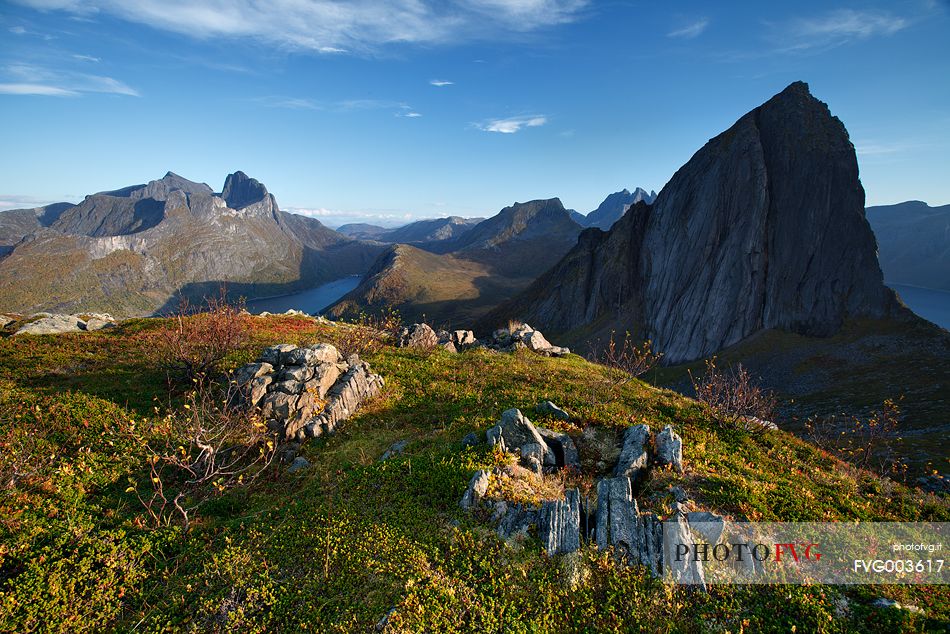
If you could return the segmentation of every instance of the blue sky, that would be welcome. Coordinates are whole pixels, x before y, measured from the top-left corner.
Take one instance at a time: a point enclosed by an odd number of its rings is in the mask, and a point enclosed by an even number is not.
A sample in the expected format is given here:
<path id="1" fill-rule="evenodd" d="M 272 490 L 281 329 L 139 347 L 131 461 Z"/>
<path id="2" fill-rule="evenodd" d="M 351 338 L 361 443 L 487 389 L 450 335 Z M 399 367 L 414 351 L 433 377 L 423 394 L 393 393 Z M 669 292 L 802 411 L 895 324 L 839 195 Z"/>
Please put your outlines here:
<path id="1" fill-rule="evenodd" d="M 23 0 L 0 3 L 0 209 L 35 205 L 158 178 L 170 170 L 220 189 L 227 173 L 241 169 L 265 183 L 283 208 L 312 214 L 332 226 L 355 220 L 393 225 L 418 217 L 491 215 L 512 202 L 554 196 L 583 213 L 592 210 L 609 192 L 637 186 L 658 190 L 701 145 L 790 82 L 801 79 L 846 123 L 856 148 L 869 205 L 920 199 L 936 205 L 950 202 L 950 2 L 919 0 L 873 3 L 674 3 L 566 0 L 355 0 Z"/>

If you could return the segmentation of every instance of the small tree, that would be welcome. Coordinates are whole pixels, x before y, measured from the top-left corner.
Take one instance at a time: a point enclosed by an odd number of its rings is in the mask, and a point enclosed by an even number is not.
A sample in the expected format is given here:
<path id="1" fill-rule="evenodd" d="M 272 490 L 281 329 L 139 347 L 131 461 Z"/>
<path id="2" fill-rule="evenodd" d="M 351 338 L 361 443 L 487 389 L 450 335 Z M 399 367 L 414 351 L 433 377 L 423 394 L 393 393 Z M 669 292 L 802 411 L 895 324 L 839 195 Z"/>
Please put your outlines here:
<path id="1" fill-rule="evenodd" d="M 899 428 L 901 417 L 899 406 L 891 399 L 884 401 L 881 407 L 873 411 L 865 418 L 854 416 L 843 418 L 835 416 L 812 417 L 806 421 L 805 426 L 810 440 L 823 449 L 830 452 L 860 468 L 872 470 L 881 475 L 905 476 L 909 467 L 897 454 L 895 445 L 900 439 Z"/>
<path id="2" fill-rule="evenodd" d="M 618 343 L 615 338 L 615 332 L 612 331 L 608 343 L 600 353 L 595 356 L 596 362 L 621 371 L 621 376 L 614 382 L 614 386 L 621 385 L 645 374 L 657 364 L 663 354 L 652 351 L 652 341 L 646 340 L 638 346 L 634 344 L 630 333 L 626 332 L 623 341 Z"/>
<path id="3" fill-rule="evenodd" d="M 277 438 L 257 412 L 227 405 L 235 401 L 237 384 L 203 383 L 195 379 L 195 389 L 187 395 L 181 410 L 169 413 L 153 429 L 153 438 L 146 445 L 151 493 L 141 493 L 136 483 L 130 479 L 129 491 L 135 492 L 154 525 L 168 524 L 177 514 L 187 531 L 196 510 L 213 498 L 235 488 L 249 486 L 264 474 L 276 455 Z"/>
<path id="4" fill-rule="evenodd" d="M 746 368 L 741 363 L 722 371 L 718 368 L 715 357 L 706 361 L 706 372 L 702 378 L 696 378 L 690 370 L 689 374 L 697 399 L 708 406 L 723 425 L 750 432 L 764 431 L 773 418 L 776 406 L 776 399 L 772 393 L 764 390 L 755 384 Z"/>
<path id="5" fill-rule="evenodd" d="M 248 329 L 242 301 L 231 305 L 227 300 L 226 289 L 222 287 L 217 297 L 206 298 L 204 311 L 191 311 L 187 298 L 181 298 L 178 311 L 171 317 L 171 324 L 160 332 L 155 351 L 159 362 L 166 370 L 170 381 L 188 383 L 193 381 L 206 382 L 218 372 L 221 361 L 230 353 L 239 348 L 247 341 Z"/>

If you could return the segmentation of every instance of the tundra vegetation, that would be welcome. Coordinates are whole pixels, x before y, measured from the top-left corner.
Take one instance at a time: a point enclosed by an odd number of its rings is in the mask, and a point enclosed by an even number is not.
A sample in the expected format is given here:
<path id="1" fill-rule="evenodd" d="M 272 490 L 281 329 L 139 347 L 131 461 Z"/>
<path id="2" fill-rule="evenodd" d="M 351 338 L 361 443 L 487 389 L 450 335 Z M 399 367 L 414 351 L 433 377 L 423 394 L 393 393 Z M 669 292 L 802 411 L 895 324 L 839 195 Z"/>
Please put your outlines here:
<path id="1" fill-rule="evenodd" d="M 242 317 L 242 332 L 215 365 L 225 373 L 255 359 L 265 346 L 285 342 L 304 346 L 324 342 L 358 350 L 386 380 L 385 389 L 331 435 L 307 441 L 299 450 L 311 467 L 290 474 L 252 418 L 222 419 L 223 395 L 166 380 L 161 341 L 186 323 L 177 319 L 133 319 L 104 331 L 0 338 L 0 631 L 314 631 L 323 632 L 386 631 L 624 632 L 628 631 L 843 632 L 943 631 L 950 619 L 950 591 L 946 586 L 808 587 L 793 586 L 711 587 L 706 594 L 670 586 L 588 544 L 573 557 L 547 557 L 536 538 L 510 549 L 483 519 L 458 508 L 472 474 L 509 459 L 483 443 L 464 447 L 460 439 L 493 426 L 503 410 L 551 400 L 572 413 L 572 421 L 543 420 L 545 426 L 574 436 L 585 458 L 569 483 L 589 486 L 599 474 L 596 451 L 612 452 L 625 427 L 644 422 L 658 430 L 671 423 L 683 438 L 684 471 L 656 470 L 639 493 L 644 509 L 667 514 L 674 502 L 669 488 L 679 485 L 706 508 L 737 519 L 783 521 L 950 521 L 947 498 L 905 487 L 780 430 L 751 433 L 741 425 L 725 426 L 707 405 L 632 379 L 617 382 L 617 371 L 571 355 L 562 358 L 474 349 L 459 353 L 393 347 L 366 322 L 355 327 L 298 316 Z M 239 435 L 250 452 L 240 460 L 240 472 L 201 479 L 216 464 L 201 447 L 235 446 L 214 433 Z M 874 606 L 879 596 L 921 608 L 916 611 Z M 150 503 L 158 476 L 171 509 Z M 379 457 L 396 441 L 408 441 L 401 453 L 381 461 Z M 606 400 L 587 398 L 606 384 L 615 384 Z M 190 316 L 197 331 L 213 314 Z M 561 488 L 552 480 L 530 494 Z"/>

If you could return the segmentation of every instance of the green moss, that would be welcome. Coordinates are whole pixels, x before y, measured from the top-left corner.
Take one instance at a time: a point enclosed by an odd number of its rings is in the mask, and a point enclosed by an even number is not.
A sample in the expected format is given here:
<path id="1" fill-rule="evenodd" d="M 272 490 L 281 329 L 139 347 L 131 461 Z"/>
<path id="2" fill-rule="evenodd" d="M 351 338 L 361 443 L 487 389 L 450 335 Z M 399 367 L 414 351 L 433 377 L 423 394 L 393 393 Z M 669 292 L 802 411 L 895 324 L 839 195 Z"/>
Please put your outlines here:
<path id="1" fill-rule="evenodd" d="M 502 544 L 486 525 L 462 512 L 457 504 L 474 470 L 494 465 L 496 458 L 484 446 L 462 451 L 458 441 L 469 431 L 483 432 L 509 407 L 520 407 L 531 418 L 534 404 L 549 398 L 576 415 L 565 430 L 579 439 L 590 429 L 593 446 L 635 422 L 673 424 L 684 439 L 686 473 L 660 472 L 644 488 L 645 505 L 661 511 L 669 506 L 668 487 L 680 483 L 708 508 L 739 517 L 780 520 L 950 520 L 947 502 L 855 470 L 782 431 L 755 437 L 718 428 L 695 402 L 637 381 L 613 387 L 610 372 L 576 357 L 550 360 L 527 353 L 508 355 L 484 351 L 424 354 L 385 347 L 368 360 L 387 378 L 387 388 L 331 437 L 310 441 L 301 449 L 313 468 L 293 476 L 279 470 L 253 488 L 223 495 L 207 505 L 187 535 L 178 526 L 150 527 L 126 481 L 147 477 L 145 445 L 169 394 L 150 352 L 162 320 L 137 320 L 101 333 L 0 339 L 0 465 L 9 468 L 13 448 L 40 456 L 29 474 L 0 494 L 0 630 L 95 631 L 367 631 L 395 607 L 388 620 L 394 631 L 712 631 L 879 631 L 940 629 L 950 616 L 947 588 L 845 589 L 853 607 L 848 618 L 835 617 L 839 589 L 816 587 L 715 587 L 705 596 L 661 584 L 640 569 L 620 566 L 607 554 L 588 547 L 573 557 L 547 558 L 535 540 L 516 552 Z M 264 344 L 337 340 L 340 328 L 292 317 L 253 318 L 250 343 L 227 360 L 232 367 L 252 359 Z M 882 593 L 926 609 L 925 617 L 870 608 L 871 600 Z M 410 441 L 403 455 L 380 463 L 378 457 L 395 440 Z M 600 467 L 590 460 L 583 475 L 592 479 Z"/>

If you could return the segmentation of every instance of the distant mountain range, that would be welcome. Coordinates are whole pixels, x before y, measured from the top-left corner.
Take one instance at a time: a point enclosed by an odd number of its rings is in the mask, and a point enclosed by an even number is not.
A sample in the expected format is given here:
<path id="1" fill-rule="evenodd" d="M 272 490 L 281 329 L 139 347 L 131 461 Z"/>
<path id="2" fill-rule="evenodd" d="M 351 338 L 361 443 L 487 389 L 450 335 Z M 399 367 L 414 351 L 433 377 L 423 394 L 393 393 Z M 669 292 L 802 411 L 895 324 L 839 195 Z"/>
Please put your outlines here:
<path id="1" fill-rule="evenodd" d="M 110 312 L 118 316 L 141 315 L 176 307 L 180 295 L 198 302 L 226 282 L 233 296 L 261 297 L 312 287 L 343 276 L 365 272 L 384 247 L 357 241 L 327 228 L 315 219 L 283 212 L 262 184 L 239 171 L 228 176 L 221 194 L 215 194 L 207 184 L 192 182 L 169 171 L 163 178 L 141 185 L 90 195 L 77 205 L 62 203 L 35 209 L 0 212 L 0 310 L 14 312 L 87 310 Z"/>
<path id="2" fill-rule="evenodd" d="M 424 316 L 437 323 L 464 325 L 525 288 L 573 246 L 583 228 L 573 220 L 558 198 L 515 204 L 484 220 L 454 238 L 420 244 L 422 248 L 400 245 L 393 247 L 381 256 L 355 290 L 345 296 L 327 311 L 331 316 L 338 317 L 395 306 L 408 320 Z"/>
<path id="3" fill-rule="evenodd" d="M 386 228 L 371 224 L 357 223 L 342 225 L 336 231 L 354 238 L 391 243 L 413 244 L 439 242 L 456 238 L 479 223 L 484 218 L 464 218 L 456 216 L 443 218 L 420 220 L 395 228 Z"/>
<path id="4" fill-rule="evenodd" d="M 868 207 L 866 211 L 867 218 L 877 237 L 878 255 L 885 281 L 889 283 L 916 286 L 950 291 L 950 205 L 932 207 L 921 201 L 909 201 L 892 205 Z"/>

